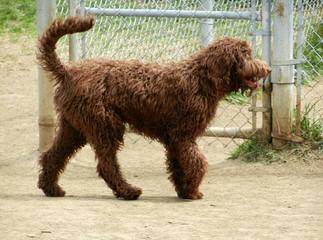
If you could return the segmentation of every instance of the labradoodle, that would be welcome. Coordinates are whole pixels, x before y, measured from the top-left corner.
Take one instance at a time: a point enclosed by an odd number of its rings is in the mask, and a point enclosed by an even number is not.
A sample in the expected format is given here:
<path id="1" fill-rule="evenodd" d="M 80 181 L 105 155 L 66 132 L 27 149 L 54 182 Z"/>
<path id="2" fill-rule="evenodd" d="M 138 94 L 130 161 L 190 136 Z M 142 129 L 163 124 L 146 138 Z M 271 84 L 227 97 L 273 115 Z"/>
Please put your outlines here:
<path id="1" fill-rule="evenodd" d="M 252 51 L 247 41 L 231 38 L 226 38 L 216 41 L 189 58 L 175 63 L 161 65 L 141 62 L 134 60 L 126 61 L 106 59 L 90 59 L 76 63 L 62 64 L 55 51 L 57 41 L 64 35 L 87 31 L 94 25 L 94 18 L 90 16 L 83 17 L 77 16 L 64 19 L 56 19 L 43 34 L 39 41 L 37 58 L 41 67 L 51 74 L 56 85 L 55 102 L 58 117 L 58 129 L 53 144 L 50 149 L 42 154 L 39 161 L 41 167 L 38 186 L 47 196 L 56 197 L 64 196 L 65 192 L 58 184 L 59 177 L 71 156 L 88 143 L 92 146 L 98 160 L 97 171 L 111 189 L 116 197 L 130 200 L 138 198 L 143 193 L 141 189 L 128 183 L 122 174 L 116 155 L 123 143 L 126 123 L 136 132 L 162 143 L 166 150 L 168 172 L 170 181 L 174 184 L 178 197 L 186 199 L 200 199 L 204 195 L 198 190 L 207 168 L 205 156 L 200 152 L 195 140 L 201 136 L 215 114 L 219 101 L 226 95 L 233 91 L 258 88 L 258 79 L 267 77 L 270 71 L 269 66 L 262 61 L 252 57 Z"/>

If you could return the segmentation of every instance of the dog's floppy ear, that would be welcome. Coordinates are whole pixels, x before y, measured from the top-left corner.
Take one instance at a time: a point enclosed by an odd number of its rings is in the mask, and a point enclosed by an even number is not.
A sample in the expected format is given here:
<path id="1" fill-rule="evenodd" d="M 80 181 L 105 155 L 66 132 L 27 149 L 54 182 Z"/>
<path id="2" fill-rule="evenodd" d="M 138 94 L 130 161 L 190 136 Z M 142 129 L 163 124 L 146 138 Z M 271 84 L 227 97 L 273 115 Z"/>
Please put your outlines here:
<path id="1" fill-rule="evenodd" d="M 232 68 L 235 63 L 234 50 L 226 46 L 216 45 L 217 46 L 213 46 L 209 47 L 205 60 L 205 64 L 209 75 L 211 77 L 218 77 L 225 78 L 230 77 L 230 73 Z"/>
<path id="2" fill-rule="evenodd" d="M 235 42 L 232 47 L 232 48 L 234 52 L 233 56 L 236 64 L 239 68 L 240 67 L 244 66 L 247 60 L 251 60 L 252 58 L 252 49 L 250 45 L 247 41 L 241 40 L 236 42 Z"/>
<path id="3" fill-rule="evenodd" d="M 253 78 L 251 77 L 265 78 L 268 76 L 271 71 L 271 69 L 264 61 L 257 59 L 256 59 L 252 61 L 245 61 L 245 65 L 243 70 L 245 77 L 248 77 Z"/>
<path id="4" fill-rule="evenodd" d="M 252 56 L 252 49 L 249 43 L 245 41 L 240 41 L 237 45 L 237 50 L 235 55 L 236 63 L 240 72 L 243 77 L 250 78 L 256 77 L 258 78 L 262 78 L 267 77 L 271 70 L 269 66 L 264 62 L 258 59 L 254 59 Z"/>

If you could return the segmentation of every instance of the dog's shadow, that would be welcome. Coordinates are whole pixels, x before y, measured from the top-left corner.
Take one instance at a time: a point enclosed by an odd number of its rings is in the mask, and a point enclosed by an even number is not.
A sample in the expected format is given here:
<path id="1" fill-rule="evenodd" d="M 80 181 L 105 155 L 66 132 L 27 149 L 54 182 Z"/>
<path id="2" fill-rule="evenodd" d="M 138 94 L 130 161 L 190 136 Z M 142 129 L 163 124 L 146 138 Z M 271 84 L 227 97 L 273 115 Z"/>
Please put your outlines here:
<path id="1" fill-rule="evenodd" d="M 39 201 L 49 202 L 56 201 L 85 201 L 83 200 L 92 201 L 105 201 L 109 202 L 113 201 L 134 203 L 137 202 L 163 203 L 167 204 L 168 203 L 187 202 L 191 202 L 192 200 L 181 199 L 175 196 L 142 196 L 137 200 L 125 200 L 117 198 L 111 195 L 98 195 L 94 194 L 88 195 L 67 195 L 63 197 L 47 197 L 41 194 L 25 194 L 0 194 L 0 200 L 27 201 L 34 201 L 32 200 Z"/>

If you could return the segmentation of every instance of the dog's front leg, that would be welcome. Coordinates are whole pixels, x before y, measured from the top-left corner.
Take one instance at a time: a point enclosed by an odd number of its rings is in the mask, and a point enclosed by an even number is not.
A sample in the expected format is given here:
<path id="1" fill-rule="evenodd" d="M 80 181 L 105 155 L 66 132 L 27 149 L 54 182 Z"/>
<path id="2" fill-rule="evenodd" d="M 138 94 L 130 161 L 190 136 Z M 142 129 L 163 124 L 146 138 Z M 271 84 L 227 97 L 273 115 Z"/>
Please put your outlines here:
<path id="1" fill-rule="evenodd" d="M 204 156 L 199 150 L 196 143 L 191 141 L 184 141 L 170 144 L 166 147 L 167 153 L 167 169 L 170 174 L 169 178 L 174 185 L 177 193 L 180 198 L 187 199 L 200 199 L 204 196 L 199 190 L 199 186 L 207 170 L 207 164 L 206 160 Z"/>

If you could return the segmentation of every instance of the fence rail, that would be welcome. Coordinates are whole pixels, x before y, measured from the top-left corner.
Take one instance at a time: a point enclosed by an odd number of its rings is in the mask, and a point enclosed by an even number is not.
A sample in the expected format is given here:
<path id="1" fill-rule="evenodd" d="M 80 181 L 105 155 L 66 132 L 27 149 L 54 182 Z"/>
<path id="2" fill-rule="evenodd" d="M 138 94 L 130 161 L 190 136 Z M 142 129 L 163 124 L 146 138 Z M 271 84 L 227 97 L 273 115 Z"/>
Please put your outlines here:
<path id="1" fill-rule="evenodd" d="M 183 18 L 208 18 L 231 19 L 240 19 L 251 20 L 254 13 L 250 11 L 239 12 L 229 11 L 215 11 L 183 10 L 171 10 L 149 9 L 148 11 L 145 9 L 120 9 L 98 8 L 88 8 L 84 8 L 85 14 L 93 15 L 106 16 L 113 16 L 136 17 L 165 17 L 172 18 L 170 17 Z M 254 20 L 261 21 L 261 17 L 257 12 Z M 81 13 L 82 9 L 83 8 L 79 8 L 77 12 Z"/>

